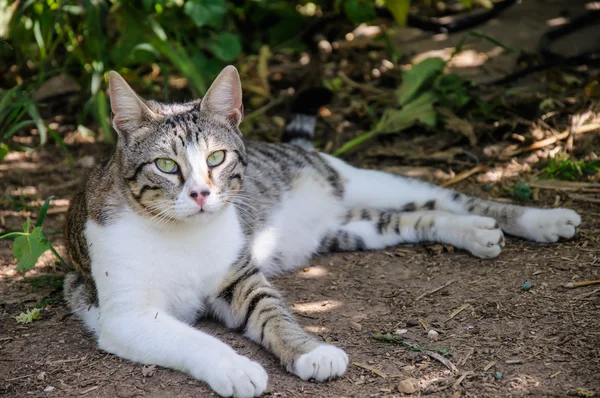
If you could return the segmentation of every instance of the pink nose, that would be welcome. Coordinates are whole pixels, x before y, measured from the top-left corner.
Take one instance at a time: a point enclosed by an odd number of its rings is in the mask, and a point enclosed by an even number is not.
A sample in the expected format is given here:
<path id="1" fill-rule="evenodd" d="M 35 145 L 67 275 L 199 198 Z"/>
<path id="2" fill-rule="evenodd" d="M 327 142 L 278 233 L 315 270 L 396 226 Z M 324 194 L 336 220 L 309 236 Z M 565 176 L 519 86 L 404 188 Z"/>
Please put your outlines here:
<path id="1" fill-rule="evenodd" d="M 204 190 L 199 192 L 197 191 L 191 191 L 189 195 L 190 195 L 191 198 L 195 200 L 198 205 L 199 205 L 202 209 L 205 204 L 207 200 L 207 198 L 210 194 L 210 190 Z"/>

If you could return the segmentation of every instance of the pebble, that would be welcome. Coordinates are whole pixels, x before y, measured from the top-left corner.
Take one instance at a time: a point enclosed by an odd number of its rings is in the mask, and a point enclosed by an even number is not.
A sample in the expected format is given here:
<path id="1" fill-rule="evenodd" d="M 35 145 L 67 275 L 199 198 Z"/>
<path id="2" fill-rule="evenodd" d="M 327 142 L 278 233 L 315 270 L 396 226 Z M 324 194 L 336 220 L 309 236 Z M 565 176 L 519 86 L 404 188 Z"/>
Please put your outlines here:
<path id="1" fill-rule="evenodd" d="M 402 335 L 407 333 L 409 331 L 406 329 L 399 329 L 395 330 L 394 334 L 397 335 Z"/>
<path id="2" fill-rule="evenodd" d="M 407 394 L 411 394 L 416 392 L 418 388 L 418 382 L 415 378 L 410 378 L 408 379 L 403 380 L 398 384 L 398 388 L 399 392 Z"/>
<path id="3" fill-rule="evenodd" d="M 407 326 L 410 327 L 417 326 L 419 323 L 417 319 L 418 318 L 410 318 L 407 322 Z"/>
<path id="4" fill-rule="evenodd" d="M 428 338 L 433 341 L 436 341 L 438 339 L 439 335 L 440 334 L 436 331 L 432 329 L 428 332 Z"/>
<path id="5" fill-rule="evenodd" d="M 45 380 L 46 376 L 46 372 L 44 371 L 43 371 L 39 373 L 36 377 L 37 380 L 41 381 Z"/>
<path id="6" fill-rule="evenodd" d="M 43 392 L 47 393 L 51 392 L 55 390 L 55 387 L 54 387 L 50 385 L 48 385 L 48 386 L 44 388 Z"/>

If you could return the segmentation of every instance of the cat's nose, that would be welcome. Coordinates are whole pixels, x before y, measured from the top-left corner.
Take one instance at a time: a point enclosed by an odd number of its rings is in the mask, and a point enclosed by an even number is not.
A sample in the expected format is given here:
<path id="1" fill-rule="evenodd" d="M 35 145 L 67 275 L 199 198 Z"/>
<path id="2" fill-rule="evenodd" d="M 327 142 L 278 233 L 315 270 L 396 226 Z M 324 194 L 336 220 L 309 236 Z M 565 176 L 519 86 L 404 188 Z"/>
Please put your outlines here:
<path id="1" fill-rule="evenodd" d="M 203 190 L 199 192 L 195 190 L 194 190 L 189 193 L 191 198 L 195 200 L 198 205 L 202 208 L 206 202 L 207 201 L 207 197 L 211 194 L 209 190 Z"/>

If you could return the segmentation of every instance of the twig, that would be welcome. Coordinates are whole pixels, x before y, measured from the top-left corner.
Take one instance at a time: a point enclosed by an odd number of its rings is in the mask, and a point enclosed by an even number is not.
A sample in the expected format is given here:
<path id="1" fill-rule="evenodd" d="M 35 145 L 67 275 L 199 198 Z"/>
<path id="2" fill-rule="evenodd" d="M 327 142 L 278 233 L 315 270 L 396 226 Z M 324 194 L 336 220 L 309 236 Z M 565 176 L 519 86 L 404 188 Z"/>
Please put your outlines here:
<path id="1" fill-rule="evenodd" d="M 457 281 L 455 279 L 449 281 L 443 285 L 428 292 L 426 292 L 422 294 L 415 299 L 415 301 L 417 301 L 424 297 L 435 293 L 441 290 L 455 282 Z"/>
<path id="2" fill-rule="evenodd" d="M 599 203 L 600 205 L 600 199 L 596 198 L 592 198 L 584 195 L 570 194 L 569 193 L 569 198 L 578 201 L 582 201 L 592 203 Z"/>
<path id="3" fill-rule="evenodd" d="M 371 366 L 366 365 L 356 362 L 352 362 L 352 364 L 358 367 L 368 370 L 377 375 L 383 378 L 387 378 L 388 376 L 387 374 Z"/>
<path id="4" fill-rule="evenodd" d="M 570 282 L 564 285 L 565 288 L 569 288 L 570 289 L 587 286 L 593 285 L 600 284 L 600 280 L 587 280 L 589 281 L 574 282 Z"/>
<path id="5" fill-rule="evenodd" d="M 26 375 L 20 376 L 8 379 L 5 379 L 5 382 L 13 381 L 30 377 L 36 376 L 36 374 L 28 374 Z"/>
<path id="6" fill-rule="evenodd" d="M 587 125 L 581 127 L 576 130 L 567 130 L 555 136 L 544 139 L 533 143 L 527 147 L 518 149 L 502 155 L 504 157 L 510 157 L 526 152 L 542 148 L 546 146 L 551 145 L 555 143 L 568 137 L 572 133 L 576 135 L 582 134 L 600 129 L 600 124 L 594 123 Z"/>
<path id="7" fill-rule="evenodd" d="M 545 147 L 553 144 L 568 137 L 571 131 L 567 130 L 555 136 L 544 139 L 533 143 L 527 147 L 518 149 L 502 155 L 503 158 L 510 157 L 526 152 L 527 152 Z"/>
<path id="8" fill-rule="evenodd" d="M 452 386 L 453 389 L 459 388 L 458 387 L 467 376 L 474 374 L 474 372 L 472 371 L 465 371 L 467 372 L 463 372 L 462 374 L 456 381 Z"/>
<path id="9" fill-rule="evenodd" d="M 385 90 L 379 89 L 369 85 L 358 83 L 349 78 L 343 71 L 339 71 L 338 73 L 338 77 L 339 77 L 349 86 L 355 88 L 357 88 L 364 91 L 369 91 L 373 93 L 382 94 L 382 95 L 387 93 Z"/>
<path id="10" fill-rule="evenodd" d="M 577 298 L 579 299 L 583 299 L 593 295 L 599 292 L 600 292 L 600 288 L 594 290 L 593 291 L 582 295 Z"/>
<path id="11" fill-rule="evenodd" d="M 589 192 L 591 193 L 600 192 L 600 188 L 598 183 L 579 182 L 568 181 L 550 180 L 546 180 L 544 181 L 536 181 L 528 182 L 528 186 L 535 188 L 548 189 L 568 191 Z"/>
<path id="12" fill-rule="evenodd" d="M 439 185 L 442 187 L 447 187 L 463 180 L 478 172 L 482 171 L 487 168 L 487 166 L 482 164 L 480 164 L 469 170 L 464 171 L 458 174 L 454 177 L 449 180 L 448 180 L 443 183 Z"/>
<path id="13" fill-rule="evenodd" d="M 284 96 L 282 95 L 271 101 L 265 105 L 246 115 L 244 119 L 249 120 L 250 120 L 255 117 L 259 116 L 265 113 L 272 108 L 280 104 L 289 97 L 288 96 Z"/>
<path id="14" fill-rule="evenodd" d="M 457 367 L 450 361 L 439 354 L 425 349 L 424 353 L 440 362 L 453 372 L 458 373 L 459 371 Z"/>
<path id="15" fill-rule="evenodd" d="M 447 322 L 452 319 L 464 310 L 470 306 L 470 304 L 466 303 L 464 304 L 456 310 L 451 313 L 449 317 L 445 322 Z"/>

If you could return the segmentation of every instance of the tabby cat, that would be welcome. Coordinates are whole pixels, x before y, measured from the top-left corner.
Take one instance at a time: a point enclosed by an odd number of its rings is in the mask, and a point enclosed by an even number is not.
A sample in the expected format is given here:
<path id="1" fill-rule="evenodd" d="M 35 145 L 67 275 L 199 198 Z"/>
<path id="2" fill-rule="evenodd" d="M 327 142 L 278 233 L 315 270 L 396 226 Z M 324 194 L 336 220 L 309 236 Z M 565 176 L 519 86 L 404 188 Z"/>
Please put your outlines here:
<path id="1" fill-rule="evenodd" d="M 343 350 L 324 343 L 305 332 L 290 313 L 280 294 L 268 283 L 266 276 L 301 267 L 316 253 L 378 249 L 397 244 L 431 241 L 453 245 L 481 258 L 493 258 L 501 254 L 505 233 L 540 242 L 555 242 L 560 238 L 572 238 L 581 219 L 577 213 L 567 209 L 541 210 L 484 201 L 420 182 L 373 170 L 358 169 L 334 157 L 313 150 L 308 144 L 314 124 L 314 115 L 298 115 L 285 130 L 292 143 L 275 144 L 245 141 L 238 127 L 243 116 L 241 83 L 236 69 L 230 65 L 221 72 L 202 100 L 179 104 L 165 104 L 139 98 L 118 73 L 110 72 L 110 95 L 114 127 L 119 137 L 113 157 L 92 171 L 83 190 L 72 201 L 66 222 L 66 245 L 74 270 L 65 279 L 65 295 L 71 309 L 94 334 L 100 348 L 129 360 L 181 370 L 202 381 L 222 396 L 250 397 L 261 395 L 267 386 L 267 374 L 260 365 L 239 354 L 224 343 L 192 326 L 199 317 L 208 313 L 273 352 L 287 370 L 306 380 L 323 381 L 343 375 L 349 359 Z"/>

